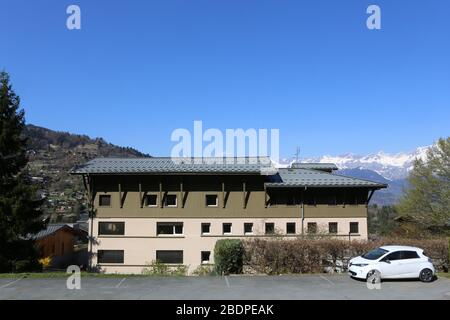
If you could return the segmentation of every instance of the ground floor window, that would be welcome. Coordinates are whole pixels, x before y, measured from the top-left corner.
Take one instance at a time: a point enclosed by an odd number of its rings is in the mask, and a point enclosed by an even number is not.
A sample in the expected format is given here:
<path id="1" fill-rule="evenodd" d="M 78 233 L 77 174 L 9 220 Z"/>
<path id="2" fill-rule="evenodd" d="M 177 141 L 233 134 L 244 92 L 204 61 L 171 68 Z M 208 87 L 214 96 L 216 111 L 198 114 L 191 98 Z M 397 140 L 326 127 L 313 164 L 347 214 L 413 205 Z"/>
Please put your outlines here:
<path id="1" fill-rule="evenodd" d="M 350 233 L 359 233 L 359 223 L 357 222 L 350 222 Z"/>
<path id="2" fill-rule="evenodd" d="M 265 223 L 265 233 L 268 234 L 274 234 L 275 230 L 275 228 L 274 223 Z"/>
<path id="3" fill-rule="evenodd" d="M 330 222 L 329 225 L 329 233 L 332 234 L 337 234 L 338 232 L 338 223 L 336 222 Z"/>
<path id="4" fill-rule="evenodd" d="M 209 264 L 210 262 L 210 258 L 211 252 L 209 251 L 202 251 L 201 254 L 201 263 L 204 264 Z"/>
<path id="5" fill-rule="evenodd" d="M 295 234 L 296 232 L 296 224 L 292 222 L 288 222 L 286 225 L 286 233 L 289 234 Z"/>
<path id="6" fill-rule="evenodd" d="M 100 263 L 124 263 L 124 250 L 98 250 L 97 255 L 98 255 L 97 259 L 99 264 Z"/>
<path id="7" fill-rule="evenodd" d="M 182 264 L 183 262 L 183 251 L 181 250 L 157 250 L 156 253 L 156 258 L 159 262 L 163 263 L 174 264 Z"/>
<path id="8" fill-rule="evenodd" d="M 315 222 L 309 222 L 307 225 L 307 233 L 312 234 L 318 233 L 317 232 L 317 223 Z"/>
<path id="9" fill-rule="evenodd" d="M 252 234 L 253 232 L 253 223 L 244 223 L 244 234 Z"/>

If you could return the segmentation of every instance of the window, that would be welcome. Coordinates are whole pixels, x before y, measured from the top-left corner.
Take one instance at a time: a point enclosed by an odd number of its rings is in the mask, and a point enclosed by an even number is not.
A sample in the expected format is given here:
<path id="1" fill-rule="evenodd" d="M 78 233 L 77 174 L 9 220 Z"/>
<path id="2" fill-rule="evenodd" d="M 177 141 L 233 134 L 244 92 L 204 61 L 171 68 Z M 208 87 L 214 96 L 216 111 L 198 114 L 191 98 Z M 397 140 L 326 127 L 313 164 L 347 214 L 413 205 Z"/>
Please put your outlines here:
<path id="1" fill-rule="evenodd" d="M 336 222 L 330 222 L 329 225 L 329 233 L 332 234 L 337 234 L 338 232 L 338 223 Z"/>
<path id="2" fill-rule="evenodd" d="M 202 251 L 201 254 L 201 262 L 202 264 L 206 264 L 210 263 L 210 256 L 211 252 L 209 251 Z"/>
<path id="3" fill-rule="evenodd" d="M 100 195 L 99 198 L 99 206 L 111 206 L 111 195 Z"/>
<path id="4" fill-rule="evenodd" d="M 295 234 L 296 232 L 296 224 L 292 222 L 288 222 L 286 225 L 286 233 L 289 234 Z"/>
<path id="5" fill-rule="evenodd" d="M 252 234 L 253 232 L 253 223 L 244 223 L 244 234 Z"/>
<path id="6" fill-rule="evenodd" d="M 232 230 L 232 224 L 230 223 L 223 223 L 223 234 L 231 234 Z"/>
<path id="7" fill-rule="evenodd" d="M 202 223 L 201 226 L 201 233 L 204 234 L 210 234 L 210 227 L 211 227 L 210 223 Z"/>
<path id="8" fill-rule="evenodd" d="M 419 257 L 416 251 L 402 251 L 402 259 L 414 259 L 419 258 Z"/>
<path id="9" fill-rule="evenodd" d="M 98 250 L 98 263 L 124 263 L 124 251 L 122 250 Z"/>
<path id="10" fill-rule="evenodd" d="M 268 234 L 273 234 L 275 231 L 274 223 L 265 223 L 265 233 Z"/>
<path id="11" fill-rule="evenodd" d="M 218 196 L 216 195 L 207 195 L 205 196 L 206 202 L 206 206 L 209 207 L 217 207 L 218 205 Z"/>
<path id="12" fill-rule="evenodd" d="M 125 233 L 125 223 L 123 222 L 99 222 L 98 225 L 98 234 L 101 235 L 124 235 Z"/>
<path id="13" fill-rule="evenodd" d="M 363 257 L 363 258 L 371 260 L 375 260 L 379 258 L 388 252 L 387 250 L 381 248 L 377 248 L 361 256 Z"/>
<path id="14" fill-rule="evenodd" d="M 157 205 L 157 195 L 146 195 L 145 200 L 145 206 L 150 207 L 156 207 Z"/>
<path id="15" fill-rule="evenodd" d="M 391 261 L 400 260 L 402 259 L 401 255 L 401 251 L 395 251 L 397 252 L 393 252 L 389 254 L 381 260 L 385 261 L 387 260 Z"/>
<path id="16" fill-rule="evenodd" d="M 159 262 L 163 263 L 174 264 L 182 264 L 183 262 L 183 251 L 181 250 L 157 250 L 156 253 L 156 258 Z"/>
<path id="17" fill-rule="evenodd" d="M 359 233 L 359 223 L 357 222 L 350 222 L 350 233 Z"/>
<path id="18" fill-rule="evenodd" d="M 312 234 L 318 233 L 317 232 L 317 223 L 315 222 L 311 222 L 307 223 L 307 233 Z"/>
<path id="19" fill-rule="evenodd" d="M 157 235 L 182 235 L 183 233 L 183 223 L 165 223 L 161 222 L 163 223 L 157 223 Z"/>
<path id="20" fill-rule="evenodd" d="M 165 198 L 165 206 L 170 207 L 176 207 L 177 205 L 177 196 L 175 195 L 167 195 Z"/>

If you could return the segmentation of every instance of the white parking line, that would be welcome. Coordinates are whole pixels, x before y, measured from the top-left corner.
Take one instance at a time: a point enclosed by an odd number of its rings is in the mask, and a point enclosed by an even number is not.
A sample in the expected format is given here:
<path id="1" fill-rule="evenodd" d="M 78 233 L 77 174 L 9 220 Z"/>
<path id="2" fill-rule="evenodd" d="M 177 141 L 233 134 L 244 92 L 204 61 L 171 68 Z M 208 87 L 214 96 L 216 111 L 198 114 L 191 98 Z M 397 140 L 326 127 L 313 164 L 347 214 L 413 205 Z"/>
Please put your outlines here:
<path id="1" fill-rule="evenodd" d="M 328 282 L 334 286 L 335 286 L 335 283 L 334 283 L 330 280 L 322 275 L 320 275 L 320 277 Z"/>
<path id="2" fill-rule="evenodd" d="M 18 282 L 19 281 L 23 279 L 23 277 L 22 277 L 20 278 L 19 278 L 4 285 L 0 286 L 0 288 L 5 288 L 13 284 Z"/>
<path id="3" fill-rule="evenodd" d="M 226 284 L 229 289 L 230 286 L 229 281 L 227 276 L 225 276 L 225 278 Z"/>
<path id="4" fill-rule="evenodd" d="M 116 286 L 116 288 L 119 288 L 122 283 L 127 279 L 125 278 L 121 279 L 121 280 Z"/>

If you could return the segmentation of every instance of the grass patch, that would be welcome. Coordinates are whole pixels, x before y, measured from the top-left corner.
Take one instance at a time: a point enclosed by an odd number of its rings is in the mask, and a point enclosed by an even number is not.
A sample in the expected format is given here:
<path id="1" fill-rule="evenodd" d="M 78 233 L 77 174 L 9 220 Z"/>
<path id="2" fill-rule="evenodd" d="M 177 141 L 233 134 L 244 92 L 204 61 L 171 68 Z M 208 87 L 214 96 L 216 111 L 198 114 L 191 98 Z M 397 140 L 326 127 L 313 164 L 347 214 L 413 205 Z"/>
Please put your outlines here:
<path id="1" fill-rule="evenodd" d="M 447 278 L 450 279 L 450 273 L 440 272 L 437 273 L 438 278 L 441 277 Z"/>

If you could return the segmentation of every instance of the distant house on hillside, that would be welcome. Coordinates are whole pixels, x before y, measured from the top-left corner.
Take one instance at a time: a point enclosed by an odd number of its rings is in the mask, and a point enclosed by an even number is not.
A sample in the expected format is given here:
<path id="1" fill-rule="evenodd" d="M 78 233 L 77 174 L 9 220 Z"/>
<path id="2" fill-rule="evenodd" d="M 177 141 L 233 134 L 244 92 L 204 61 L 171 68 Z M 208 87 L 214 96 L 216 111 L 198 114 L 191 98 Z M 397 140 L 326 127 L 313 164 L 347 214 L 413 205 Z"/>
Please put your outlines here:
<path id="1" fill-rule="evenodd" d="M 51 268 L 64 268 L 72 264 L 85 266 L 87 263 L 87 248 L 79 250 L 79 245 L 82 243 L 87 241 L 87 233 L 84 228 L 80 228 L 76 225 L 64 224 L 49 224 L 46 229 L 42 230 L 38 233 L 31 236 L 31 238 L 35 240 L 40 252 L 41 258 L 52 257 Z"/>

